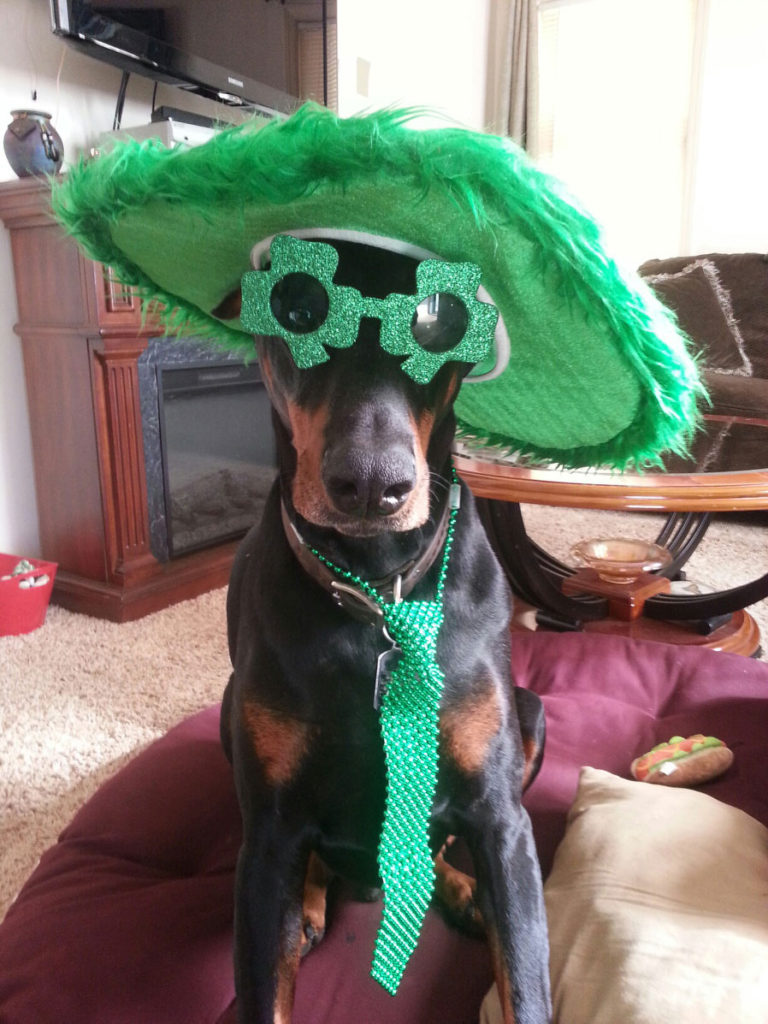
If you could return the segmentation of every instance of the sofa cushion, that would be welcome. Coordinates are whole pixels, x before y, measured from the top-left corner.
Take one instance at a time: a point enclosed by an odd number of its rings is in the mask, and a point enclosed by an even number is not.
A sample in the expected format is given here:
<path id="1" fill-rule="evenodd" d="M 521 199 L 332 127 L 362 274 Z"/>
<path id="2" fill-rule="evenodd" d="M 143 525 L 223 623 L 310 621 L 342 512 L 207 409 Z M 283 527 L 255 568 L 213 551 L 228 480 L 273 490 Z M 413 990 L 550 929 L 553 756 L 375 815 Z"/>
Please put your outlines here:
<path id="1" fill-rule="evenodd" d="M 0 1020 L 19 1024 L 235 1024 L 231 945 L 234 870 L 241 833 L 231 771 L 218 746 L 218 708 L 210 708 L 182 723 L 135 758 L 96 793 L 43 857 L 0 927 Z M 549 871 L 584 764 L 625 775 L 633 758 L 672 735 L 699 732 L 718 734 L 735 751 L 734 767 L 702 789 L 768 824 L 765 741 L 768 730 L 768 665 L 736 655 L 593 635 L 537 633 L 512 638 L 512 672 L 517 683 L 538 692 L 546 710 L 548 738 L 542 771 L 525 796 L 544 873 Z M 491 978 L 486 944 L 457 934 L 430 909 L 417 949 L 394 999 L 368 975 L 382 905 L 337 900 L 324 941 L 301 962 L 293 1024 L 425 1024 L 467 1024 L 475 1019 Z"/>
<path id="2" fill-rule="evenodd" d="M 550 937 L 554 1016 L 556 1024 L 645 1024 L 649 1021 L 673 1020 L 678 1024 L 733 1019 L 743 1024 L 765 1024 L 768 1013 L 768 829 L 748 815 L 701 792 L 647 785 L 621 779 L 607 772 L 583 768 L 575 801 L 568 815 L 568 828 L 545 888 Z M 483 1005 L 483 1024 L 501 1024 L 501 1013 L 492 992 Z"/>
<path id="3" fill-rule="evenodd" d="M 722 285 L 728 293 L 734 316 L 738 324 L 753 370 L 753 376 L 768 379 L 768 253 L 710 253 L 695 257 L 688 256 L 649 260 L 638 269 L 644 277 L 662 274 L 676 274 L 696 259 L 706 259 L 715 265 Z"/>
<path id="4" fill-rule="evenodd" d="M 718 372 L 705 371 L 702 375 L 712 406 L 712 411 L 724 416 L 735 416 L 745 418 L 768 419 L 768 378 L 754 377 L 747 378 Z M 768 457 L 763 440 L 762 449 L 762 458 L 755 461 L 753 465 L 766 464 Z"/>
<path id="5" fill-rule="evenodd" d="M 715 653 L 704 648 L 635 641 L 608 635 L 539 633 L 512 637 L 512 668 L 515 681 L 536 691 L 546 710 L 547 738 L 542 770 L 524 799 L 532 818 L 539 857 L 545 877 L 549 873 L 557 846 L 564 835 L 566 813 L 576 792 L 581 767 L 587 765 L 629 778 L 630 761 L 674 735 L 711 734 L 723 739 L 735 753 L 735 764 L 725 774 L 701 787 L 701 791 L 741 809 L 768 827 L 768 792 L 765 741 L 768 730 L 768 665 L 736 654 Z"/>
<path id="6" fill-rule="evenodd" d="M 219 747 L 219 707 L 212 707 L 182 722 L 117 773 L 83 806 L 55 845 L 45 853 L 0 927 L 0 1022 L 11 1024 L 236 1024 L 232 954 L 235 864 L 241 840 L 241 827 L 231 768 Z M 381 915 L 381 903 L 364 903 L 340 900 L 324 941 L 301 964 L 293 1024 L 355 1024 L 362 1020 L 385 1024 L 422 1024 L 434 1010 L 442 1024 L 462 1024 L 473 1019 L 492 978 L 486 944 L 458 933 L 431 909 L 395 1000 L 370 977 L 371 958 Z M 461 963 L 462 971 L 447 969 Z"/>
<path id="7" fill-rule="evenodd" d="M 681 327 L 703 353 L 706 369 L 749 377 L 753 369 L 738 324 L 735 318 L 729 294 L 721 282 L 714 262 L 708 259 L 696 259 L 674 273 L 656 273 L 645 278 L 663 302 L 674 311 Z"/>

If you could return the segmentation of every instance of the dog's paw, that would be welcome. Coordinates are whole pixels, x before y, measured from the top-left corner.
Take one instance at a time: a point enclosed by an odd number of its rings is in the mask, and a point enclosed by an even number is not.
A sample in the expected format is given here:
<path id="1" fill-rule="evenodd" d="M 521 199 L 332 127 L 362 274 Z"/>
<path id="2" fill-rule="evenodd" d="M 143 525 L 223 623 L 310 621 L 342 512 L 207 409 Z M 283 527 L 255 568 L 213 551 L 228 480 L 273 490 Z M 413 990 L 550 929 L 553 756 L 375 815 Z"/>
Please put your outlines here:
<path id="1" fill-rule="evenodd" d="M 313 851 L 308 862 L 304 885 L 299 953 L 302 958 L 323 939 L 325 934 L 328 886 L 331 879 L 331 873 L 320 857 Z"/>
<path id="2" fill-rule="evenodd" d="M 350 898 L 356 902 L 370 903 L 375 902 L 382 897 L 382 888 L 374 886 L 368 886 L 361 883 L 351 883 L 348 888 Z"/>
<path id="3" fill-rule="evenodd" d="M 474 878 L 445 861 L 444 854 L 449 841 L 437 855 L 434 862 L 436 878 L 434 894 L 437 908 L 447 922 L 469 936 L 485 939 L 486 931 L 483 919 L 475 898 L 476 890 L 476 882 Z"/>
<path id="4" fill-rule="evenodd" d="M 302 930 L 300 942 L 299 954 L 302 959 L 305 956 L 316 946 L 321 942 L 325 934 L 325 922 L 323 918 L 322 924 L 310 916 L 305 916 L 302 923 Z"/>

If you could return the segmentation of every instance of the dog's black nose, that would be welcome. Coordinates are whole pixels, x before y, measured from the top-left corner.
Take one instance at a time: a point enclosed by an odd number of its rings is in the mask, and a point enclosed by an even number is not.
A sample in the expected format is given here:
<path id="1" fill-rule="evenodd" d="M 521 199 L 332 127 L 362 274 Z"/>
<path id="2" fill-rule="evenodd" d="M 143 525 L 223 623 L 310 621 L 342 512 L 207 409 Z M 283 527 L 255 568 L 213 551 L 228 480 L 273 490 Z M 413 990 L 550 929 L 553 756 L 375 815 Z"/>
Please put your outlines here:
<path id="1" fill-rule="evenodd" d="M 416 485 L 416 470 L 415 461 L 411 453 L 404 450 L 383 453 L 365 449 L 350 450 L 346 448 L 330 455 L 326 462 L 324 475 L 327 492 L 335 507 L 344 514 L 363 517 L 392 515 L 403 507 Z"/>

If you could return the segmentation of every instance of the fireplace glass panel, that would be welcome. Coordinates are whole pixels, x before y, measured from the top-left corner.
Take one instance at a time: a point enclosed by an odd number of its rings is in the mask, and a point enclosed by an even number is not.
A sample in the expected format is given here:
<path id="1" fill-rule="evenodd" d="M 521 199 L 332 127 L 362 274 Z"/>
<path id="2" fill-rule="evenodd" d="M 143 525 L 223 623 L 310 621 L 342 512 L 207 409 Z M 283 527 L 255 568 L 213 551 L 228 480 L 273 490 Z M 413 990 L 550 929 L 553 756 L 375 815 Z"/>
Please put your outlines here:
<path id="1" fill-rule="evenodd" d="M 168 555 L 173 557 L 244 534 L 260 517 L 263 505 L 277 472 L 269 400 L 256 365 L 230 364 L 158 368 L 160 426 Z"/>

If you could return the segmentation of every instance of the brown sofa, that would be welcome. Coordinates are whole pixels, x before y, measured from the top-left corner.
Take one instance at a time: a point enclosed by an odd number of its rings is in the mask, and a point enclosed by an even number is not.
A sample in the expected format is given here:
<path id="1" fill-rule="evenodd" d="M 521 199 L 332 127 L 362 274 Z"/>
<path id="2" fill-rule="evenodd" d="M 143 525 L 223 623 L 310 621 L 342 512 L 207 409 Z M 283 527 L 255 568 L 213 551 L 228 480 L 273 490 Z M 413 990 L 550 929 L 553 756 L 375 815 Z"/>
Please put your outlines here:
<path id="1" fill-rule="evenodd" d="M 664 303 L 676 313 L 681 326 L 702 352 L 705 381 L 712 401 L 712 413 L 768 420 L 768 255 L 759 253 L 713 254 L 648 260 L 638 270 Z"/>

